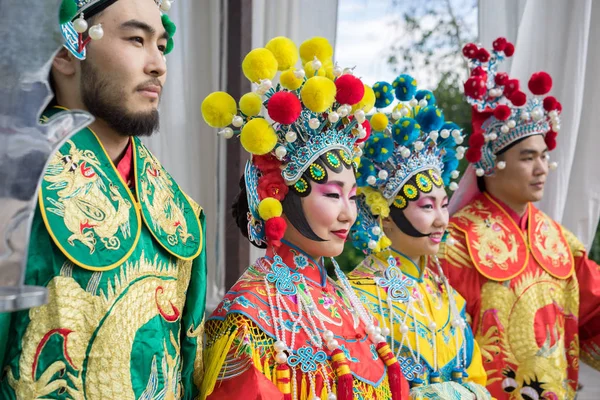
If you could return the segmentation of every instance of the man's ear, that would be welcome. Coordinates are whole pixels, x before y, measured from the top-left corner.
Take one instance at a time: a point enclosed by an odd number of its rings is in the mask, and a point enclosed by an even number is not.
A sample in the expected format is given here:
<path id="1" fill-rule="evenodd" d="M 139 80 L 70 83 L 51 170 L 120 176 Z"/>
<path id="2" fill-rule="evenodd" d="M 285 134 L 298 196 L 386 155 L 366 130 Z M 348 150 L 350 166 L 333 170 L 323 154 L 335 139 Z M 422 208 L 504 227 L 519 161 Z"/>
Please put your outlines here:
<path id="1" fill-rule="evenodd" d="M 53 59 L 52 66 L 55 72 L 65 76 L 71 76 L 75 74 L 76 70 L 76 64 L 77 60 L 66 48 L 62 47 Z"/>
<path id="2" fill-rule="evenodd" d="M 382 218 L 382 223 L 384 230 L 393 230 L 395 226 L 395 224 L 389 215 L 388 217 L 384 218 Z"/>

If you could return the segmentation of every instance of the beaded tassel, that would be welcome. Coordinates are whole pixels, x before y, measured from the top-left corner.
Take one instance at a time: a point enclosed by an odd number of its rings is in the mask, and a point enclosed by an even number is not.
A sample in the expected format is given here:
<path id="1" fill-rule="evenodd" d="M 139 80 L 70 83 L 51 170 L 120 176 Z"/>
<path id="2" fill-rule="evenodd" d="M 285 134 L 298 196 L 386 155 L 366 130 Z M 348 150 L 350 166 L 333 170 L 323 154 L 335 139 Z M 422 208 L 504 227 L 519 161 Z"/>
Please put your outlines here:
<path id="1" fill-rule="evenodd" d="M 353 400 L 353 377 L 350 370 L 349 363 L 343 351 L 338 348 L 333 351 L 331 356 L 336 373 L 337 379 L 337 391 L 336 389 L 337 400 Z"/>
<path id="2" fill-rule="evenodd" d="M 292 400 L 291 391 L 291 373 L 289 365 L 285 364 L 279 364 L 276 369 L 277 383 L 277 387 L 284 395 L 283 400 Z"/>
<path id="3" fill-rule="evenodd" d="M 388 369 L 388 380 L 393 400 L 399 400 L 403 399 L 403 386 L 407 388 L 408 384 L 401 371 L 400 365 L 389 346 L 386 342 L 380 342 L 376 348 L 380 357 L 384 362 Z"/>

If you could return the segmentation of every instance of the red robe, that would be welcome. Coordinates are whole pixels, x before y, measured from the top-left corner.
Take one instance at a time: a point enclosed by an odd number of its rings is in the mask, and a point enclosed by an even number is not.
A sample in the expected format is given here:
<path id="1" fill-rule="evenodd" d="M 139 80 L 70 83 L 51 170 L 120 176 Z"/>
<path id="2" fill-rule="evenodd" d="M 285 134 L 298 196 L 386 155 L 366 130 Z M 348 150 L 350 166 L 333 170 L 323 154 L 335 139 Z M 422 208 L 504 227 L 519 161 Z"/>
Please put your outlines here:
<path id="1" fill-rule="evenodd" d="M 488 377 L 488 390 L 496 399 L 573 399 L 577 388 L 580 357 L 596 369 L 600 369 L 600 267 L 588 258 L 584 247 L 571 233 L 531 204 L 522 218 L 485 192 L 451 217 L 448 239 L 440 251 L 440 262 L 451 284 L 467 301 L 467 312 L 471 318 L 472 328 L 480 347 Z"/>

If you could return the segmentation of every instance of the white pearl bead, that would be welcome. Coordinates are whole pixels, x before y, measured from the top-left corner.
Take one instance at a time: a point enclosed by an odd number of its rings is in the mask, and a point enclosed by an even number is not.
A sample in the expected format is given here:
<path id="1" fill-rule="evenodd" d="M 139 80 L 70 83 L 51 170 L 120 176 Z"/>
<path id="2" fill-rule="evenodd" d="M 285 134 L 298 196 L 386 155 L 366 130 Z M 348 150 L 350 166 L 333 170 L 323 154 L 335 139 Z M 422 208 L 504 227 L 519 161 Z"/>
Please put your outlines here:
<path id="1" fill-rule="evenodd" d="M 281 160 L 282 159 L 287 155 L 287 150 L 285 147 L 281 146 L 280 146 L 276 148 L 275 153 L 276 157 Z"/>
<path id="2" fill-rule="evenodd" d="M 543 116 L 543 111 L 539 108 L 535 108 L 531 113 L 531 117 L 532 117 L 534 121 L 539 121 Z"/>
<path id="3" fill-rule="evenodd" d="M 451 177 L 452 179 L 456 179 L 458 178 L 460 174 L 458 170 L 455 170 L 451 172 Z"/>
<path id="4" fill-rule="evenodd" d="M 232 125 L 235 127 L 240 127 L 242 126 L 244 121 L 242 117 L 235 115 L 232 119 Z"/>
<path id="5" fill-rule="evenodd" d="M 450 131 L 448 129 L 445 129 L 441 130 L 440 134 L 443 139 L 447 139 L 450 135 Z"/>
<path id="6" fill-rule="evenodd" d="M 376 183 L 376 177 L 371 175 L 367 179 L 367 183 L 370 185 L 375 185 Z"/>
<path id="7" fill-rule="evenodd" d="M 507 164 L 503 161 L 499 161 L 497 164 L 497 168 L 500 170 L 501 170 L 505 169 L 506 165 Z"/>
<path id="8" fill-rule="evenodd" d="M 388 336 L 390 333 L 390 329 L 386 327 L 385 326 L 382 330 L 381 334 L 384 336 Z"/>
<path id="9" fill-rule="evenodd" d="M 93 40 L 99 40 L 103 37 L 104 33 L 103 29 L 101 25 L 102 24 L 99 24 L 95 25 L 90 28 L 88 33 L 90 38 Z"/>
<path id="10" fill-rule="evenodd" d="M 506 134 L 507 133 L 509 132 L 509 127 L 506 125 L 502 125 L 500 129 L 502 133 Z"/>
<path id="11" fill-rule="evenodd" d="M 423 142 L 419 141 L 415 141 L 417 142 L 414 142 L 414 146 L 415 150 L 420 151 L 424 148 L 424 146 Z"/>
<path id="12" fill-rule="evenodd" d="M 334 334 L 333 332 L 329 330 L 325 330 L 323 334 L 323 336 L 326 341 L 330 341 L 333 340 L 334 336 Z"/>
<path id="13" fill-rule="evenodd" d="M 407 325 L 406 324 L 402 324 L 404 325 L 401 325 L 400 330 L 401 334 L 405 334 L 408 333 L 409 329 Z"/>
<path id="14" fill-rule="evenodd" d="M 334 111 L 333 111 L 328 115 L 328 120 L 332 123 L 336 123 L 338 120 L 339 122 L 340 117 L 338 113 Z"/>
<path id="15" fill-rule="evenodd" d="M 461 136 L 461 131 L 457 129 L 455 129 L 451 131 L 451 133 L 452 137 L 456 139 L 457 138 Z"/>
<path id="16" fill-rule="evenodd" d="M 410 112 L 409 108 L 403 107 L 400 111 L 402 115 L 403 116 L 407 116 Z"/>
<path id="17" fill-rule="evenodd" d="M 428 104 L 427 100 L 425 99 L 421 99 L 418 104 L 422 108 L 426 107 Z"/>
<path id="18" fill-rule="evenodd" d="M 322 63 L 320 62 L 316 56 L 315 56 L 313 61 L 312 61 L 311 65 L 314 71 L 316 71 L 322 67 Z"/>
<path id="19" fill-rule="evenodd" d="M 355 111 L 354 116 L 356 118 L 357 122 L 362 124 L 365 120 L 365 114 L 363 110 L 362 109 L 358 109 L 360 110 Z"/>
<path id="20" fill-rule="evenodd" d="M 514 120 L 510 120 L 507 122 L 507 126 L 512 129 L 513 128 L 516 126 L 516 122 Z"/>
<path id="21" fill-rule="evenodd" d="M 337 398 L 336 394 L 332 393 L 329 393 L 327 397 L 327 400 L 337 400 Z"/>
<path id="22" fill-rule="evenodd" d="M 489 135 L 489 140 L 493 141 L 497 139 L 497 135 L 496 133 L 492 133 L 490 134 Z"/>
<path id="23" fill-rule="evenodd" d="M 343 73 L 344 74 L 354 75 L 353 74 L 353 69 L 351 68 L 344 68 Z"/>
<path id="24" fill-rule="evenodd" d="M 528 121 L 530 118 L 530 114 L 527 112 L 523 112 L 521 115 L 521 119 L 525 121 Z"/>
<path id="25" fill-rule="evenodd" d="M 378 334 L 373 337 L 372 342 L 377 344 L 378 343 L 385 342 L 386 340 L 387 339 L 380 334 Z"/>
<path id="26" fill-rule="evenodd" d="M 341 118 L 346 117 L 348 115 L 348 111 L 345 106 L 340 106 L 337 111 L 337 112 Z"/>
<path id="27" fill-rule="evenodd" d="M 368 243 L 368 248 L 372 250 L 374 250 L 377 246 L 377 242 L 373 240 L 370 240 Z"/>
<path id="28" fill-rule="evenodd" d="M 555 110 L 553 110 L 549 112 L 549 116 L 552 118 L 554 118 L 558 117 L 558 112 Z"/>
<path id="29" fill-rule="evenodd" d="M 458 319 L 454 319 L 451 321 L 451 325 L 454 327 L 456 327 L 460 326 L 460 320 Z"/>
<path id="30" fill-rule="evenodd" d="M 558 163 L 556 161 L 552 161 L 554 162 L 549 163 L 549 168 L 552 170 L 556 170 L 558 166 Z"/>
<path id="31" fill-rule="evenodd" d="M 466 147 L 461 146 L 457 146 L 456 148 L 456 152 L 459 153 L 464 153 L 466 149 L 464 148 Z"/>
<path id="32" fill-rule="evenodd" d="M 387 179 L 388 175 L 388 172 L 385 170 L 380 170 L 378 174 L 379 179 L 383 180 Z"/>
<path id="33" fill-rule="evenodd" d="M 74 28 L 76 32 L 80 33 L 84 33 L 88 29 L 88 25 L 87 21 L 83 18 L 83 16 L 78 17 L 73 23 Z"/>
<path id="34" fill-rule="evenodd" d="M 552 130 L 558 133 L 559 132 L 561 128 L 559 123 L 555 122 L 553 122 L 552 125 Z"/>
<path id="35" fill-rule="evenodd" d="M 476 168 L 476 175 L 480 177 L 482 177 L 483 176 L 485 172 L 482 168 L 478 168 L 477 170 Z"/>
<path id="36" fill-rule="evenodd" d="M 410 157 L 411 153 L 409 149 L 407 148 L 403 148 L 401 151 L 401 155 L 403 158 L 407 158 Z"/>
<path id="37" fill-rule="evenodd" d="M 416 107 L 419 104 L 418 101 L 414 98 L 409 101 L 409 105 L 412 107 Z"/>
<path id="38" fill-rule="evenodd" d="M 382 331 L 380 327 L 379 326 L 375 326 L 374 329 L 374 334 L 376 335 L 380 335 Z"/>
<path id="39" fill-rule="evenodd" d="M 360 148 L 359 147 L 355 153 L 356 157 L 362 157 L 363 153 L 362 149 Z"/>
<path id="40" fill-rule="evenodd" d="M 358 134 L 359 139 L 363 139 L 366 138 L 367 134 L 367 132 L 361 124 L 357 129 L 359 133 L 359 136 Z"/>
<path id="41" fill-rule="evenodd" d="M 439 137 L 439 132 L 437 131 L 432 131 L 429 133 L 429 137 L 434 141 L 438 141 L 437 140 Z"/>
<path id="42" fill-rule="evenodd" d="M 433 321 L 431 321 L 428 325 L 428 327 L 431 331 L 436 330 L 437 326 L 437 324 Z"/>
<path id="43" fill-rule="evenodd" d="M 392 115 L 392 119 L 397 120 L 401 118 L 401 113 L 399 111 L 395 110 L 396 111 L 393 111 L 391 115 Z"/>
<path id="44" fill-rule="evenodd" d="M 335 339 L 332 340 L 327 342 L 327 348 L 331 351 L 333 351 L 339 348 L 339 342 Z"/>
<path id="45" fill-rule="evenodd" d="M 379 236 L 381 233 L 381 228 L 378 226 L 376 226 L 372 228 L 372 231 L 373 235 Z"/>
<path id="46" fill-rule="evenodd" d="M 456 138 L 455 141 L 458 144 L 462 144 L 464 140 L 465 139 L 461 136 L 460 136 Z"/>
<path id="47" fill-rule="evenodd" d="M 296 141 L 297 140 L 297 136 L 296 132 L 292 131 L 288 131 L 286 134 L 286 141 L 290 143 L 292 143 Z"/>
<path id="48" fill-rule="evenodd" d="M 315 118 L 311 118 L 309 121 L 309 125 L 311 129 L 315 129 L 319 128 L 320 124 L 320 123 L 319 119 Z"/>
<path id="49" fill-rule="evenodd" d="M 283 341 L 279 340 L 274 343 L 274 347 L 276 352 L 279 353 L 286 349 L 287 347 L 285 343 Z"/>
<path id="50" fill-rule="evenodd" d="M 342 76 L 343 70 L 339 65 L 338 67 L 337 63 L 333 69 L 333 75 L 336 77 Z"/>
<path id="51" fill-rule="evenodd" d="M 305 77 L 305 73 L 304 69 L 299 69 L 294 71 L 294 76 L 298 79 L 303 79 Z"/>
<path id="52" fill-rule="evenodd" d="M 449 185 L 449 189 L 452 191 L 456 191 L 458 188 L 459 187 L 457 183 L 455 182 L 451 182 Z"/>
<path id="53" fill-rule="evenodd" d="M 170 9 L 172 5 L 171 1 L 169 0 L 163 0 L 161 3 L 160 7 L 162 11 L 168 12 Z"/>
<path id="54" fill-rule="evenodd" d="M 228 127 L 225 128 L 218 132 L 218 134 L 226 139 L 228 139 L 232 138 L 234 133 L 232 129 Z"/>
<path id="55" fill-rule="evenodd" d="M 462 160 L 464 156 L 464 153 L 457 153 L 456 156 L 457 160 Z"/>
<path id="56" fill-rule="evenodd" d="M 456 244 L 456 240 L 454 238 L 450 237 L 448 237 L 446 241 L 448 245 L 452 246 L 452 245 Z"/>
<path id="57" fill-rule="evenodd" d="M 286 363 L 288 358 L 286 354 L 282 352 L 276 354 L 275 359 L 278 364 L 284 364 Z"/>

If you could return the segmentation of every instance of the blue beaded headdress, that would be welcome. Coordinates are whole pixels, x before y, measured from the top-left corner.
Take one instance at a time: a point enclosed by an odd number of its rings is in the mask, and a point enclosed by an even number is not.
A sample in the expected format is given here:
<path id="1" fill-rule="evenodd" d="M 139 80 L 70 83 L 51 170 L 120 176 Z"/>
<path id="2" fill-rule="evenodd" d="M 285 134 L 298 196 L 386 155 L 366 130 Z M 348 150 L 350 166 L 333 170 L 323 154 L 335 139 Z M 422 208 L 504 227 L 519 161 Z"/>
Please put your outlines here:
<path id="1" fill-rule="evenodd" d="M 94 25 L 88 29 L 88 24 L 85 18 L 90 18 L 97 14 L 116 2 L 118 0 L 63 0 L 60 11 L 60 16 L 61 32 L 65 41 L 64 45 L 74 56 L 80 60 L 85 60 L 86 56 L 86 46 L 90 40 L 97 40 L 102 38 L 104 33 L 100 24 Z M 175 25 L 163 14 L 163 24 L 169 35 L 167 47 L 165 54 L 169 53 L 173 46 L 173 41 L 172 37 L 175 32 Z M 173 0 L 154 0 L 156 4 L 162 12 L 167 12 L 171 7 Z M 87 38 L 84 39 L 84 35 L 87 31 Z"/>
<path id="2" fill-rule="evenodd" d="M 409 75 L 399 75 L 392 84 L 385 82 L 377 82 L 373 87 L 376 97 L 376 107 L 387 107 L 397 99 L 399 102 L 388 115 L 380 112 L 373 115 L 370 120 L 372 133 L 365 143 L 357 175 L 357 181 L 362 195 L 359 199 L 359 217 L 352 230 L 354 245 L 360 249 L 367 251 L 385 247 L 381 242 L 384 237 L 378 221 L 379 217 L 388 217 L 390 205 L 403 210 L 411 200 L 415 200 L 421 192 L 430 192 L 434 186 L 441 187 L 447 185 L 454 191 L 458 185 L 450 180 L 458 178 L 459 174 L 456 169 L 460 160 L 464 155 L 462 130 L 454 123 L 445 121 L 443 113 L 436 105 L 436 99 L 432 92 L 427 90 L 417 90 L 416 81 Z"/>
<path id="3" fill-rule="evenodd" d="M 505 162 L 496 162 L 496 156 L 500 151 L 518 140 L 535 135 L 544 135 L 549 151 L 556 147 L 556 137 L 560 127 L 559 115 L 562 108 L 559 102 L 551 95 L 541 99 L 552 89 L 552 79 L 546 72 L 533 73 L 528 83 L 528 88 L 535 96 L 529 97 L 521 90 L 519 80 L 509 78 L 508 74 L 497 71 L 498 64 L 514 53 L 514 46 L 503 38 L 498 38 L 493 44 L 493 50 L 490 52 L 471 43 L 464 46 L 463 53 L 470 63 L 471 75 L 464 85 L 467 100 L 473 107 L 473 132 L 469 140 L 469 149 L 466 154 L 467 160 L 475 166 L 477 176 L 492 175 L 496 168 L 501 169 L 505 168 Z"/>

